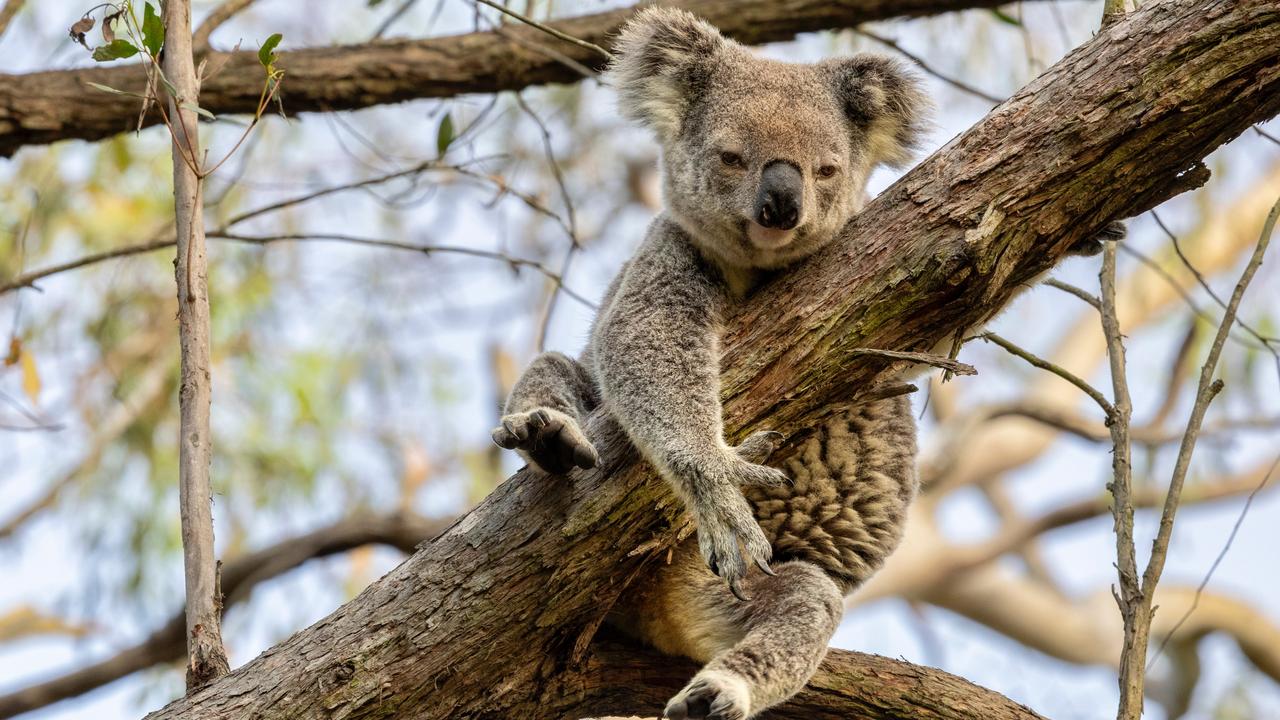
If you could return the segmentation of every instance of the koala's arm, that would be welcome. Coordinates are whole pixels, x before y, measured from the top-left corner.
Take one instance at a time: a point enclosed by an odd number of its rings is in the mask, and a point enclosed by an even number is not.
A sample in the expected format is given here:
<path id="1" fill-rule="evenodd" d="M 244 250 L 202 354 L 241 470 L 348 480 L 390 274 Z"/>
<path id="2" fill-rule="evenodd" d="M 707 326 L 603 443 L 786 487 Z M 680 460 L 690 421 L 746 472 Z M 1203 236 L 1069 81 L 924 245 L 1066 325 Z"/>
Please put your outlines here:
<path id="1" fill-rule="evenodd" d="M 766 432 L 757 433 L 736 449 L 724 441 L 720 400 L 718 336 L 723 289 L 682 232 L 669 220 L 661 218 L 654 223 L 642 248 L 631 262 L 612 299 L 599 318 L 593 335 L 591 353 L 605 406 L 614 415 L 639 450 L 673 486 L 697 522 L 700 547 L 709 566 L 728 581 L 735 593 L 746 568 L 738 543 L 743 543 L 749 559 L 765 570 L 772 551 L 740 489 L 742 485 L 786 482 L 782 472 L 751 462 L 765 459 L 779 435 Z"/>

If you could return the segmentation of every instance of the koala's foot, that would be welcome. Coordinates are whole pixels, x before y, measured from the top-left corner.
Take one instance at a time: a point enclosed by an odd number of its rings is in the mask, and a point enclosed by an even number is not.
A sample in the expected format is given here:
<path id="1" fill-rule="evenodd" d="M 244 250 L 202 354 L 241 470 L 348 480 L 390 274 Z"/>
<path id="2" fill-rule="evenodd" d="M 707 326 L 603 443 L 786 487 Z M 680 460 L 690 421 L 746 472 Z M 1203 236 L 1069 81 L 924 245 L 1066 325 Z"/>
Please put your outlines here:
<path id="1" fill-rule="evenodd" d="M 748 683 L 741 677 L 729 671 L 704 669 L 696 675 L 690 683 L 666 705 L 664 716 L 670 720 L 746 720 L 750 715 L 750 689 Z"/>
<path id="2" fill-rule="evenodd" d="M 492 431 L 492 439 L 499 447 L 518 450 L 525 457 L 547 473 L 562 474 L 575 467 L 587 469 L 596 466 L 599 458 L 596 450 L 586 438 L 578 424 L 572 417 L 551 408 L 538 408 L 530 411 L 503 416 L 500 426 Z"/>
<path id="3" fill-rule="evenodd" d="M 1102 252 L 1104 241 L 1116 241 L 1124 239 L 1127 235 L 1127 228 L 1122 222 L 1116 221 L 1109 224 L 1097 235 L 1078 242 L 1070 247 L 1067 251 L 1069 255 L 1084 256 L 1093 256 Z"/>

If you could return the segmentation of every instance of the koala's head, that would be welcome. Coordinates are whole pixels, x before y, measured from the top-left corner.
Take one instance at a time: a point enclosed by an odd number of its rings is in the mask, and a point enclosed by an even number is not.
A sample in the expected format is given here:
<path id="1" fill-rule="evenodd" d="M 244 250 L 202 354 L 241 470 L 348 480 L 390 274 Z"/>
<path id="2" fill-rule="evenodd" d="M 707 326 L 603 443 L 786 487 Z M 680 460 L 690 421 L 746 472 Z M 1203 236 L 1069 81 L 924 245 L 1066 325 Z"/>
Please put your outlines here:
<path id="1" fill-rule="evenodd" d="M 923 127 L 928 106 L 915 77 L 891 57 L 861 55 L 809 64 L 790 64 L 759 57 L 688 12 L 666 8 L 650 8 L 641 11 L 623 28 L 610 74 L 624 114 L 653 129 L 662 148 L 666 203 L 671 214 L 704 250 L 726 265 L 747 268 L 778 268 L 812 253 L 830 241 L 863 204 L 867 177 L 877 164 L 897 165 L 908 161 Z"/>

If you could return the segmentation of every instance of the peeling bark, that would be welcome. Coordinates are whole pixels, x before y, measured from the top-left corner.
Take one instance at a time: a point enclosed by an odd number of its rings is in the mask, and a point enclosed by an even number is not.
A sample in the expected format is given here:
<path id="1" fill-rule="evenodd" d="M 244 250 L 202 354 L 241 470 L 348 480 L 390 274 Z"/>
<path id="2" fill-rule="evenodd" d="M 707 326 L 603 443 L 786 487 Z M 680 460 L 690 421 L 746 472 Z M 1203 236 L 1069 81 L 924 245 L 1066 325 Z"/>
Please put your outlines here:
<path id="1" fill-rule="evenodd" d="M 763 426 L 784 430 L 795 444 L 831 406 L 856 401 L 893 376 L 892 359 L 858 356 L 858 348 L 924 351 L 997 313 L 1025 283 L 1054 265 L 1074 242 L 1096 235 L 1108 221 L 1145 211 L 1203 176 L 1198 162 L 1219 145 L 1280 110 L 1280 6 L 1272 0 L 1168 0 L 1146 6 L 1102 32 L 891 187 L 846 228 L 843 241 L 754 296 L 727 324 L 723 373 L 726 427 L 731 440 Z M 675 500 L 633 453 L 607 417 L 595 416 L 587 426 L 601 453 L 601 466 L 566 479 L 524 470 L 492 493 L 480 506 L 354 600 L 202 691 L 149 716 L 190 720 L 221 718 L 557 718 L 581 690 L 561 684 L 602 656 L 590 643 L 608 608 L 629 582 L 639 580 L 687 525 Z M 894 680 L 867 664 L 862 671 L 874 679 L 841 690 L 887 710 L 877 717 L 1000 717 L 975 688 L 918 706 Z M 575 712 L 597 715 L 584 699 Z"/>

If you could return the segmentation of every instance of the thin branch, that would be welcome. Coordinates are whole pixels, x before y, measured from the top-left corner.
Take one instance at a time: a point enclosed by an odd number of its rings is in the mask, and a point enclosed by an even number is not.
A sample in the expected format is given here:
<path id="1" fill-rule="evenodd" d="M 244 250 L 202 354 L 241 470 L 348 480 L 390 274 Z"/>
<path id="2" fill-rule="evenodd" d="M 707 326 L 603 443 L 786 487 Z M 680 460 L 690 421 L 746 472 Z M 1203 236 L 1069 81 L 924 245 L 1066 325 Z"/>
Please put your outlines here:
<path id="1" fill-rule="evenodd" d="M 416 244 L 392 240 L 369 238 L 340 234 L 310 233 L 297 233 L 266 236 L 248 236 L 215 231 L 210 231 L 208 238 L 260 245 L 286 241 L 306 242 L 311 241 L 328 241 L 417 252 L 428 256 L 434 253 L 459 254 L 503 262 L 515 268 L 528 268 L 548 278 L 568 296 L 588 307 L 595 308 L 595 303 L 564 285 L 560 276 L 553 271 L 536 261 L 513 257 L 501 252 L 458 246 L 423 244 Z"/>
<path id="2" fill-rule="evenodd" d="M 1223 546 L 1203 578 L 1196 588 L 1193 599 L 1189 607 L 1164 637 L 1160 645 L 1148 666 L 1148 671 L 1160 659 L 1169 643 L 1198 607 L 1204 591 L 1216 570 L 1229 551 L 1256 497 L 1268 484 L 1277 467 L 1280 467 L 1280 457 L 1279 455 L 1249 494 Z"/>
<path id="3" fill-rule="evenodd" d="M 1202 368 L 1195 401 L 1175 465 L 1169 491 L 1149 561 L 1143 576 L 1143 590 L 1149 601 L 1163 569 L 1180 495 L 1208 405 L 1222 388 L 1222 381 L 1212 379 L 1229 331 L 1235 321 L 1237 310 L 1245 292 L 1263 260 L 1280 213 L 1280 200 L 1276 201 L 1266 217 L 1258 243 L 1235 288 L 1225 310 L 1224 316 Z"/>
<path id="4" fill-rule="evenodd" d="M 927 353 L 898 351 L 868 348 L 857 348 L 850 351 L 853 356 L 869 356 L 882 357 L 898 361 L 905 361 L 911 363 L 928 365 L 946 370 L 952 373 L 960 375 L 975 375 L 979 372 L 971 365 L 944 356 Z"/>
<path id="5" fill-rule="evenodd" d="M 564 255 L 558 273 L 561 278 L 566 277 L 570 269 L 575 255 L 581 248 L 578 236 L 578 231 L 574 206 L 560 165 L 556 158 L 549 129 L 541 118 L 525 101 L 521 92 L 514 93 L 516 102 L 521 111 L 531 119 L 539 129 L 545 157 L 558 188 L 565 208 L 568 221 L 568 232 L 570 244 Z M 552 292 L 544 311 L 535 343 L 539 353 L 544 350 L 546 337 L 553 317 L 559 294 L 559 285 Z"/>
<path id="6" fill-rule="evenodd" d="M 25 0 L 7 0 L 0 9 L 0 37 L 2 37 L 13 19 L 22 8 L 24 4 Z"/>
<path id="7" fill-rule="evenodd" d="M 1255 125 L 1253 129 L 1257 134 L 1275 144 L 1280 146 L 1280 138 L 1276 138 L 1275 136 L 1271 135 Z"/>
<path id="8" fill-rule="evenodd" d="M 995 105 L 1002 103 L 1005 99 L 984 91 L 955 78 L 949 76 L 933 68 L 921 58 L 905 50 L 895 41 L 859 27 L 854 29 L 854 32 L 891 48 L 919 67 L 926 73 L 961 91 L 984 100 Z"/>
<path id="9" fill-rule="evenodd" d="M 1183 250 L 1179 239 L 1164 222 L 1154 208 L 1150 213 L 1157 224 L 1170 240 L 1177 256 L 1182 263 L 1193 276 L 1201 287 L 1220 307 L 1225 308 L 1226 304 L 1208 282 L 1203 273 L 1198 270 Z M 1238 319 L 1235 324 L 1244 329 L 1256 339 L 1266 345 L 1277 340 L 1277 338 L 1262 335 L 1244 322 Z"/>
<path id="10" fill-rule="evenodd" d="M 596 53 L 608 61 L 613 61 L 613 54 L 598 45 L 580 39 L 518 13 L 492 0 L 473 0 L 476 2 L 496 9 L 504 14 L 561 40 L 578 46 Z"/>
<path id="11" fill-rule="evenodd" d="M 1111 402 L 1099 391 L 1086 381 L 1062 367 L 1037 356 L 992 332 L 985 332 L 975 337 L 996 344 L 1012 354 L 1024 360 L 1035 367 L 1055 374 L 1083 391 L 1097 403 L 1109 417 L 1114 413 L 1114 408 Z"/>
<path id="12" fill-rule="evenodd" d="M 1124 640 L 1120 661 L 1120 699 L 1116 720 L 1139 720 L 1144 700 L 1144 667 L 1150 616 L 1145 610 L 1142 588 L 1139 583 L 1134 538 L 1134 509 L 1132 497 L 1132 476 L 1130 428 L 1132 405 L 1128 384 L 1125 351 L 1116 305 L 1116 241 L 1104 242 L 1102 267 L 1099 273 L 1102 329 L 1105 337 L 1113 392 L 1113 410 L 1108 413 L 1107 423 L 1112 441 L 1112 480 L 1107 484 L 1113 499 L 1112 511 L 1116 546 L 1116 564 L 1120 589 L 1113 592 L 1121 613 L 1124 627 Z"/>
<path id="13" fill-rule="evenodd" d="M 498 261 L 517 267 L 525 267 L 541 274 L 563 288 L 566 295 L 588 307 L 595 308 L 596 304 L 579 293 L 564 285 L 560 276 L 536 261 L 513 257 L 500 252 L 483 250 L 459 246 L 426 245 L 334 234 L 307 234 L 303 233 L 268 236 L 251 236 L 232 234 L 219 229 L 207 232 L 207 238 L 259 245 L 285 241 L 332 241 L 418 252 L 426 254 L 439 253 L 461 254 Z M 148 241 L 137 245 L 125 246 L 83 257 L 73 261 L 23 275 L 0 287 L 0 294 L 22 287 L 34 287 L 34 283 L 51 276 L 113 259 L 148 253 L 175 246 L 175 239 L 169 238 Z"/>
<path id="14" fill-rule="evenodd" d="M 257 0 L 227 0 L 212 11 L 201 23 L 194 32 L 192 39 L 193 48 L 198 52 L 208 48 L 211 34 L 234 16 L 252 4 Z"/>
<path id="15" fill-rule="evenodd" d="M 1090 305 L 1096 309 L 1101 310 L 1101 303 L 1098 297 L 1077 286 L 1055 279 L 1048 279 L 1043 282 L 1044 285 L 1057 289 L 1075 296 Z"/>
<path id="16" fill-rule="evenodd" d="M 371 39 L 376 40 L 382 38 L 390 28 L 394 24 L 416 4 L 419 0 L 404 0 L 377 28 Z"/>

